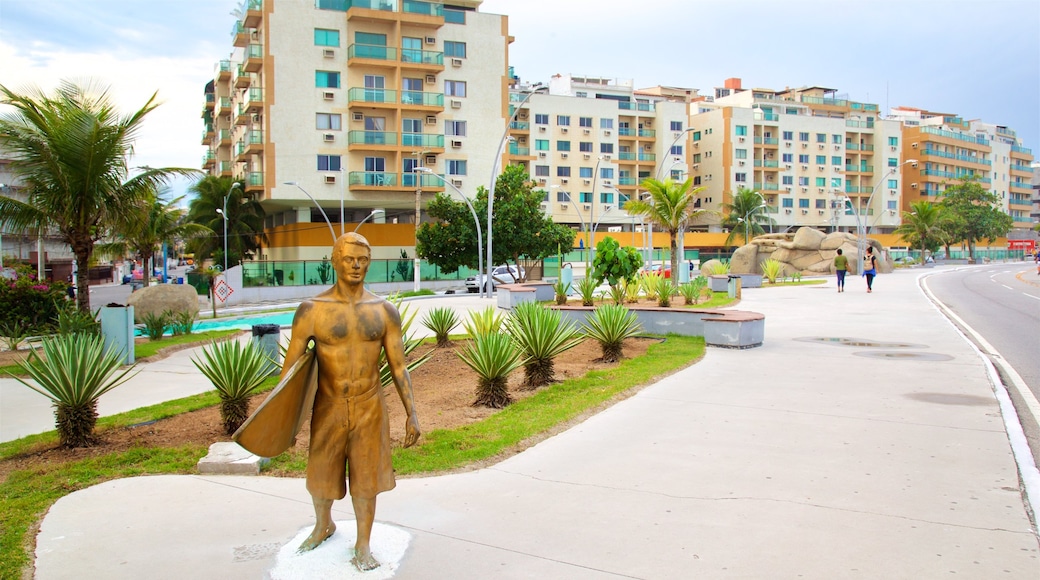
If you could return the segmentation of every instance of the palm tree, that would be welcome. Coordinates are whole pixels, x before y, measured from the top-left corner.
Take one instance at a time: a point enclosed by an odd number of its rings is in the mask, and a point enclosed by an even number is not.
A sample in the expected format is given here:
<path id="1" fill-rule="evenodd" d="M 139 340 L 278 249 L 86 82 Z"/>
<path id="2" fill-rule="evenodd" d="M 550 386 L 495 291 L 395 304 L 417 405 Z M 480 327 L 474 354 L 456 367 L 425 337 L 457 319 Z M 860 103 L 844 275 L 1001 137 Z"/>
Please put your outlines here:
<path id="1" fill-rule="evenodd" d="M 766 232 L 760 223 L 772 224 L 773 220 L 767 214 L 768 210 L 761 193 L 741 186 L 733 196 L 731 202 L 722 204 L 722 208 L 727 217 L 723 220 L 723 225 L 729 228 L 729 234 L 724 242 L 729 247 L 738 235 L 743 235 L 745 246 L 752 237 Z"/>
<path id="2" fill-rule="evenodd" d="M 98 251 L 110 254 L 138 254 L 141 258 L 146 274 L 143 278 L 144 285 L 148 286 L 151 269 L 149 265 L 162 243 L 176 239 L 189 240 L 214 233 L 208 227 L 185 221 L 185 211 L 175 206 L 182 200 L 183 196 L 167 201 L 162 198 L 166 191 L 158 193 L 151 192 L 146 199 L 136 205 L 133 212 L 125 216 L 125 222 L 121 228 L 122 232 L 113 242 L 98 245 Z"/>
<path id="3" fill-rule="evenodd" d="M 131 177 L 129 162 L 135 140 L 147 114 L 158 106 L 155 94 L 138 110 L 128 115 L 120 115 L 111 102 L 107 87 L 92 82 L 82 86 L 64 80 L 51 97 L 37 88 L 28 89 L 25 94 L 18 94 L 0 84 L 0 103 L 11 106 L 15 110 L 0 117 L 0 146 L 13 156 L 11 168 L 21 180 L 27 193 L 27 202 L 0 196 L 0 223 L 17 231 L 54 230 L 70 247 L 78 262 L 77 286 L 88 288 L 89 264 L 97 241 L 109 235 L 122 216 L 128 215 L 141 199 L 174 176 L 195 174 L 195 170 L 174 168 L 142 168 Z M 77 293 L 78 308 L 90 313 L 90 292 Z"/>
<path id="4" fill-rule="evenodd" d="M 662 181 L 655 179 L 645 179 L 641 186 L 647 190 L 650 198 L 627 201 L 625 208 L 630 214 L 645 216 L 649 221 L 669 234 L 671 254 L 670 259 L 673 286 L 678 286 L 678 248 L 677 241 L 678 233 L 691 220 L 707 212 L 707 210 L 695 209 L 696 194 L 704 188 L 691 189 L 692 179 L 679 183 L 669 179 Z"/>
<path id="5" fill-rule="evenodd" d="M 921 261 L 924 262 L 926 249 L 930 249 L 934 251 L 943 243 L 943 233 L 941 225 L 941 207 L 928 201 L 919 201 L 911 204 L 912 212 L 904 212 L 902 216 L 902 224 L 893 232 L 900 235 L 910 244 L 919 246 L 921 250 Z"/>
<path id="6" fill-rule="evenodd" d="M 189 245 L 199 259 L 213 258 L 216 263 L 223 263 L 224 233 L 224 217 L 217 210 L 223 211 L 225 196 L 227 196 L 227 229 L 228 267 L 236 265 L 260 250 L 262 244 L 268 242 L 264 232 L 265 212 L 259 201 L 247 196 L 240 187 L 232 188 L 233 180 L 225 177 L 207 176 L 194 183 L 190 189 L 196 196 L 189 204 L 188 221 L 210 228 L 215 235 L 196 239 Z"/>

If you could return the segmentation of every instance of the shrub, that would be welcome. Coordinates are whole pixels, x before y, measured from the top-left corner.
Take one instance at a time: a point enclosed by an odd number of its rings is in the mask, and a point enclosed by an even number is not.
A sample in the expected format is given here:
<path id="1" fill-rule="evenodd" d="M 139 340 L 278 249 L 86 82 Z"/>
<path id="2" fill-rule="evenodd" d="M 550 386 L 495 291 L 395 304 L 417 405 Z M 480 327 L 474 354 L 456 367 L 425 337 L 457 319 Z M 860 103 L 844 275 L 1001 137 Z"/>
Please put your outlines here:
<path id="1" fill-rule="evenodd" d="M 171 327 L 171 331 L 173 335 L 191 335 L 195 320 L 195 313 L 188 311 L 183 311 L 170 315 L 169 323 Z"/>
<path id="2" fill-rule="evenodd" d="M 707 286 L 708 282 L 707 278 L 703 276 L 698 276 L 689 282 L 678 287 L 679 294 L 683 296 L 686 305 L 694 305 L 698 303 L 704 292 Z"/>
<path id="3" fill-rule="evenodd" d="M 711 275 L 725 275 L 729 273 L 730 269 L 730 264 L 727 262 L 718 262 L 712 263 L 709 270 Z"/>
<path id="4" fill-rule="evenodd" d="M 42 343 L 43 359 L 39 357 L 35 349 L 31 352 L 27 361 L 18 363 L 35 384 L 18 377 L 13 377 L 23 384 L 50 399 L 55 407 L 56 427 L 62 447 L 84 447 L 97 443 L 93 433 L 97 418 L 97 399 L 130 378 L 131 367 L 116 375 L 116 371 L 120 364 L 120 357 L 112 350 L 105 348 L 102 335 L 70 334 L 44 339 Z"/>
<path id="5" fill-rule="evenodd" d="M 585 277 L 576 284 L 575 288 L 577 292 L 581 297 L 583 306 L 592 306 L 595 298 L 595 291 L 598 285 L 597 281 L 590 277 Z"/>
<path id="6" fill-rule="evenodd" d="M 434 334 L 436 338 L 438 347 L 446 346 L 450 344 L 449 334 L 459 323 L 459 319 L 456 313 L 452 309 L 445 307 L 438 307 L 429 311 L 426 317 L 422 320 L 422 324 Z"/>
<path id="7" fill-rule="evenodd" d="M 552 383 L 555 379 L 553 359 L 560 354 L 580 344 L 584 338 L 573 322 L 563 320 L 560 311 L 551 310 L 535 302 L 524 302 L 517 306 L 506 321 L 506 329 L 528 361 L 524 363 L 525 371 L 525 387 L 531 389 Z"/>
<path id="8" fill-rule="evenodd" d="M 60 306 L 67 302 L 67 283 L 39 280 L 34 271 L 26 265 L 18 264 L 14 266 L 14 279 L 0 278 L 0 327 L 14 328 L 14 324 L 24 329 L 27 335 L 36 335 L 50 333 L 56 325 Z"/>
<path id="9" fill-rule="evenodd" d="M 657 296 L 658 305 L 663 308 L 670 307 L 670 301 L 671 297 L 676 291 L 675 287 L 672 285 L 671 280 L 663 276 L 656 276 L 656 280 L 654 282 L 656 285 L 655 292 Z"/>
<path id="10" fill-rule="evenodd" d="M 172 314 L 170 311 L 164 311 L 161 313 L 147 313 L 142 316 L 142 320 L 144 327 L 144 334 L 152 341 L 160 340 L 163 336 L 168 326 L 170 326 Z"/>
<path id="11" fill-rule="evenodd" d="M 625 281 L 633 279 L 637 274 L 642 265 L 642 259 L 638 251 L 633 247 L 622 247 L 614 238 L 606 238 L 597 244 L 595 257 L 593 261 L 593 271 L 591 277 L 600 283 L 605 279 L 612 289 L 617 289 Z M 622 299 L 615 302 L 619 304 L 623 301 L 623 291 L 621 293 Z"/>
<path id="12" fill-rule="evenodd" d="M 270 374 L 274 361 L 267 357 L 257 344 L 250 341 L 243 345 L 237 338 L 211 344 L 202 348 L 202 359 L 191 358 L 192 362 L 214 386 L 220 399 L 220 414 L 225 433 L 232 436 L 248 417 L 249 398 Z"/>
<path id="13" fill-rule="evenodd" d="M 650 300 L 656 301 L 658 298 L 658 291 L 660 280 L 664 278 L 660 274 L 649 272 L 647 272 L 642 274 L 639 280 L 639 285 L 642 292 Z"/>
<path id="14" fill-rule="evenodd" d="M 782 274 L 783 266 L 781 262 L 775 259 L 767 259 L 761 263 L 763 274 L 771 284 L 775 284 L 777 279 Z"/>
<path id="15" fill-rule="evenodd" d="M 587 320 L 583 328 L 584 333 L 598 342 L 601 347 L 604 362 L 615 362 L 621 359 L 623 354 L 623 343 L 625 339 L 635 336 L 641 331 L 641 327 L 635 314 L 626 307 L 608 304 L 598 307 Z"/>
<path id="16" fill-rule="evenodd" d="M 464 327 L 468 334 L 473 338 L 498 333 L 500 330 L 503 322 L 503 318 L 494 307 L 490 306 L 480 311 L 471 311 L 468 320 L 463 322 Z"/>
<path id="17" fill-rule="evenodd" d="M 638 302 L 641 287 L 638 278 L 629 280 L 624 283 L 624 287 L 625 299 L 627 303 L 633 303 Z"/>
<path id="18" fill-rule="evenodd" d="M 567 293 L 569 284 L 564 283 L 562 280 L 559 280 L 553 284 L 553 288 L 555 295 L 555 303 L 558 305 L 565 305 L 568 298 Z"/>
<path id="19" fill-rule="evenodd" d="M 410 328 L 416 314 L 409 311 L 409 305 L 404 304 L 401 294 L 394 293 L 387 299 L 398 309 L 401 320 L 402 340 L 406 357 L 420 345 L 422 341 L 411 336 Z M 379 358 L 380 366 L 379 370 L 381 384 L 384 388 L 393 384 L 393 377 L 388 363 L 385 356 L 385 351 L 381 349 Z M 429 360 L 435 349 L 431 349 L 424 354 L 407 363 L 406 369 L 411 372 Z"/>
<path id="20" fill-rule="evenodd" d="M 20 320 L 15 319 L 4 323 L 0 323 L 0 335 L 8 349 L 13 351 L 17 350 L 20 343 L 29 335 L 26 328 L 22 324 Z"/>
<path id="21" fill-rule="evenodd" d="M 95 335 L 100 334 L 101 330 L 100 322 L 97 319 L 97 314 L 100 309 L 92 314 L 79 310 L 73 302 L 66 301 L 56 305 L 58 310 L 57 325 L 58 334 L 64 335 L 83 334 L 88 334 Z"/>
<path id="22" fill-rule="evenodd" d="M 458 353 L 459 358 L 479 376 L 474 406 L 484 406 L 492 408 L 503 408 L 512 401 L 507 389 L 507 378 L 511 372 L 525 363 L 512 338 L 503 334 L 493 333 L 474 337 L 473 341 Z"/>

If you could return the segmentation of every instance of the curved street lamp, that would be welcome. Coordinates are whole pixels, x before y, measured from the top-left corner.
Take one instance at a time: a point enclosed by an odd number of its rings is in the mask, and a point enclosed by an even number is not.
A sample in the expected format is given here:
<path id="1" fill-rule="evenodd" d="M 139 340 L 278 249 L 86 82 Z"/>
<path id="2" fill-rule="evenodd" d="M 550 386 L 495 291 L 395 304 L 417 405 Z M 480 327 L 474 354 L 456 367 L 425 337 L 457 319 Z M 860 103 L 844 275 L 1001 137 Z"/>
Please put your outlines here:
<path id="1" fill-rule="evenodd" d="M 412 172 L 426 174 L 434 176 L 459 194 L 469 209 L 474 220 L 478 239 L 478 272 L 483 272 L 483 268 L 482 255 L 483 251 L 481 227 L 476 213 L 468 197 L 463 194 L 457 187 L 448 180 L 438 174 L 434 173 L 432 169 L 428 167 L 415 167 Z M 480 297 L 484 298 L 484 284 L 479 287 Z M 488 284 L 488 296 L 490 299 L 490 284 Z"/>
<path id="2" fill-rule="evenodd" d="M 228 223 L 229 219 L 227 213 L 227 202 L 233 190 L 241 187 L 241 182 L 234 182 L 229 189 L 223 200 L 223 209 L 218 208 L 216 212 L 222 216 L 224 229 L 224 268 L 225 278 L 228 267 Z"/>
<path id="3" fill-rule="evenodd" d="M 360 227 L 367 221 L 375 216 L 386 212 L 382 209 L 373 209 L 369 215 L 367 216 L 360 222 L 358 224 L 353 231 L 357 232 Z M 341 222 L 343 221 L 341 216 Z"/>
<path id="4" fill-rule="evenodd" d="M 867 225 L 864 220 L 860 219 L 859 212 L 860 208 L 856 207 L 854 210 L 854 217 L 856 218 L 858 234 L 857 247 L 858 259 L 862 260 L 865 252 L 867 229 Z M 892 168 L 885 174 L 875 182 L 867 199 L 866 208 L 868 212 L 874 196 L 879 184 L 893 174 L 900 170 L 903 165 L 911 164 L 916 167 L 918 160 L 914 159 L 908 159 Z M 845 195 L 845 199 L 852 205 L 851 200 Z"/>
<path id="5" fill-rule="evenodd" d="M 284 182 L 284 185 L 291 185 L 295 186 L 309 198 L 319 210 L 326 222 L 328 226 L 332 240 L 333 245 L 335 244 L 337 237 L 329 219 L 327 215 L 323 209 L 311 195 L 295 181 L 291 181 L 287 182 Z M 342 214 L 340 218 L 342 221 Z"/>

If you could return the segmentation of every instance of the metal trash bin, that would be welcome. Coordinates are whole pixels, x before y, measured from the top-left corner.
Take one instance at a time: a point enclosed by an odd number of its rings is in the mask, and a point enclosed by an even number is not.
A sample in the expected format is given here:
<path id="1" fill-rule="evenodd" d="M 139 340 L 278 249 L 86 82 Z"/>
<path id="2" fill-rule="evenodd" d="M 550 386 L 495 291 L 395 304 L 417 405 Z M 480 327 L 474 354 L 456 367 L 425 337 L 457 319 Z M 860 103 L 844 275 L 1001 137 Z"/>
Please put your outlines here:
<path id="1" fill-rule="evenodd" d="M 100 314 L 101 329 L 104 343 L 106 349 L 112 349 L 118 356 L 121 364 L 131 364 L 135 363 L 134 340 L 134 307 L 112 303 L 102 307 Z"/>
<path id="2" fill-rule="evenodd" d="M 727 287 L 728 297 L 737 299 L 741 298 L 741 276 L 729 275 L 728 278 L 728 283 Z"/>
<path id="3" fill-rule="evenodd" d="M 280 367 L 282 362 L 279 346 L 281 333 L 279 324 L 258 324 L 252 326 L 252 342 L 269 358 L 273 361 L 270 374 L 274 374 L 280 371 Z"/>

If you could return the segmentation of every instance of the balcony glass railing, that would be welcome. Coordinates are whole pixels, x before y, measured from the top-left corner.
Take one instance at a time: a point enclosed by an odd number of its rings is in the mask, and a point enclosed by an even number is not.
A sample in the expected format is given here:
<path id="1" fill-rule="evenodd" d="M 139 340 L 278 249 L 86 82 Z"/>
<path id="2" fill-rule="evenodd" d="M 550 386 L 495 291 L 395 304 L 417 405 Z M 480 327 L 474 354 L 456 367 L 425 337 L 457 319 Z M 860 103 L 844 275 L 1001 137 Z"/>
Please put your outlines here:
<path id="1" fill-rule="evenodd" d="M 426 147 L 435 148 L 444 148 L 444 135 L 438 134 L 408 133 L 401 133 L 401 145 L 406 146 Z"/>
<path id="2" fill-rule="evenodd" d="M 249 172 L 246 179 L 247 185 L 255 187 L 259 186 L 263 186 L 263 172 Z"/>
<path id="3" fill-rule="evenodd" d="M 847 107 L 849 104 L 848 100 L 840 99 L 823 98 L 803 95 L 800 97 L 801 103 L 827 105 L 834 106 Z"/>
<path id="4" fill-rule="evenodd" d="M 215 102 L 215 95 L 212 93 L 206 93 L 205 95 L 205 99 L 207 104 L 210 104 Z"/>
<path id="5" fill-rule="evenodd" d="M 461 24 L 466 24 L 466 12 L 461 10 L 452 9 L 446 8 L 443 13 L 444 19 L 446 23 Z"/>
<path id="6" fill-rule="evenodd" d="M 633 186 L 637 185 L 637 177 L 618 177 L 618 184 L 624 186 Z"/>
<path id="7" fill-rule="evenodd" d="M 845 165 L 845 170 L 851 172 L 856 172 L 873 173 L 873 166 L 865 165 L 850 165 Z"/>
<path id="8" fill-rule="evenodd" d="M 401 49 L 401 62 L 406 63 L 416 63 L 432 65 L 443 65 L 443 52 L 421 50 L 419 49 Z"/>
<path id="9" fill-rule="evenodd" d="M 982 158 L 977 156 L 961 155 L 938 150 L 927 147 L 923 151 L 923 155 L 933 156 L 960 161 L 965 162 L 984 165 L 991 166 L 992 162 L 988 159 Z"/>
<path id="10" fill-rule="evenodd" d="M 645 137 L 652 138 L 656 136 L 656 131 L 648 129 L 638 129 L 638 137 Z"/>
<path id="11" fill-rule="evenodd" d="M 846 127 L 853 128 L 865 128 L 872 129 L 874 126 L 874 121 L 846 120 Z"/>
<path id="12" fill-rule="evenodd" d="M 397 145 L 397 134 L 392 132 L 366 131 L 355 130 L 348 133 L 348 144 L 355 144 L 378 145 Z"/>
<path id="13" fill-rule="evenodd" d="M 618 131 L 618 135 L 623 136 L 636 136 L 636 130 L 628 127 L 619 127 L 617 131 Z"/>
<path id="14" fill-rule="evenodd" d="M 874 111 L 878 111 L 878 104 L 872 104 L 853 102 L 849 104 L 853 110 Z"/>
<path id="15" fill-rule="evenodd" d="M 251 130 L 246 133 L 244 140 L 246 143 L 251 145 L 256 144 L 263 144 L 263 130 Z"/>
<path id="16" fill-rule="evenodd" d="M 859 186 L 851 185 L 846 184 L 845 189 L 845 193 L 850 193 L 857 194 L 861 192 L 861 188 Z"/>
<path id="17" fill-rule="evenodd" d="M 401 96 L 401 103 L 405 105 L 443 107 L 444 99 L 443 93 L 439 93 L 415 91 L 402 91 Z"/>
<path id="18" fill-rule="evenodd" d="M 768 191 L 779 191 L 779 185 L 774 182 L 767 182 L 762 185 L 761 190 Z"/>
<path id="19" fill-rule="evenodd" d="M 1012 152 L 1021 153 L 1028 154 L 1026 155 L 1031 155 L 1031 149 L 1015 145 L 1014 144 L 1011 148 Z"/>
<path id="20" fill-rule="evenodd" d="M 1010 169 L 1014 171 L 1018 171 L 1030 173 L 1033 171 L 1029 166 L 1022 164 L 1011 164 Z"/>
<path id="21" fill-rule="evenodd" d="M 348 102 L 385 103 L 392 103 L 396 102 L 396 91 L 385 89 L 379 89 L 355 87 L 348 90 Z"/>
<path id="22" fill-rule="evenodd" d="M 397 181 L 397 174 L 393 173 L 375 172 L 349 172 L 349 185 L 359 185 L 379 187 L 392 186 L 396 185 Z"/>
<path id="23" fill-rule="evenodd" d="M 256 43 L 247 45 L 245 52 L 245 57 L 248 59 L 254 59 L 263 58 L 263 46 L 260 44 L 254 44 Z"/>
<path id="24" fill-rule="evenodd" d="M 236 156 L 240 156 L 245 155 L 245 151 L 246 149 L 244 141 L 238 141 L 235 146 L 235 152 Z"/>
<path id="25" fill-rule="evenodd" d="M 236 37 L 237 35 L 247 33 L 249 29 L 247 29 L 242 21 L 236 21 L 233 25 L 231 33 L 232 38 Z"/>
<path id="26" fill-rule="evenodd" d="M 348 48 L 348 59 L 355 58 L 362 58 L 380 60 L 397 60 L 397 48 L 381 45 L 351 44 Z"/>
<path id="27" fill-rule="evenodd" d="M 647 112 L 651 112 L 655 111 L 655 107 L 653 103 L 642 103 L 626 101 L 618 101 L 618 108 L 621 110 L 633 110 Z"/>
<path id="28" fill-rule="evenodd" d="M 990 142 L 986 138 L 979 136 L 978 137 L 955 132 L 938 129 L 931 127 L 920 127 L 921 132 L 941 137 L 963 141 L 980 145 L 989 146 Z"/>
<path id="29" fill-rule="evenodd" d="M 232 163 L 229 161 L 219 161 L 219 167 L 220 173 L 230 173 L 232 170 Z"/>
<path id="30" fill-rule="evenodd" d="M 640 153 L 638 159 L 640 161 L 647 161 L 652 162 L 656 161 L 656 154 L 650 153 Z"/>
<path id="31" fill-rule="evenodd" d="M 260 105 L 263 103 L 263 90 L 259 88 L 250 88 L 246 95 L 246 102 L 247 106 L 251 106 Z"/>
<path id="32" fill-rule="evenodd" d="M 516 156 L 530 156 L 531 152 L 529 147 L 521 147 L 514 143 L 511 143 L 509 149 L 509 154 Z"/>
<path id="33" fill-rule="evenodd" d="M 761 163 L 762 166 L 768 168 L 779 168 L 779 161 L 775 160 L 763 160 Z M 758 161 L 756 161 L 756 166 L 758 165 Z"/>
<path id="34" fill-rule="evenodd" d="M 215 161 L 215 153 L 212 151 L 207 151 L 202 157 L 202 165 L 204 166 L 209 164 Z"/>
<path id="35" fill-rule="evenodd" d="M 229 129 L 221 129 L 219 132 L 219 139 L 221 142 L 230 141 L 231 137 L 231 133 Z"/>
<path id="36" fill-rule="evenodd" d="M 316 0 L 317 9 L 342 11 L 346 11 L 352 8 L 360 8 L 392 12 L 397 12 L 397 0 Z"/>
<path id="37" fill-rule="evenodd" d="M 632 152 L 618 152 L 618 159 L 626 161 L 632 161 L 636 160 L 636 154 Z"/>
<path id="38" fill-rule="evenodd" d="M 228 97 L 220 97 L 219 102 L 219 108 L 222 110 L 231 110 L 231 99 Z"/>
<path id="39" fill-rule="evenodd" d="M 222 73 L 231 72 L 232 68 L 231 62 L 228 60 L 221 60 L 218 64 L 218 72 Z"/>
<path id="40" fill-rule="evenodd" d="M 402 12 L 432 16 L 442 17 L 444 12 L 444 7 L 442 2 L 434 2 L 415 0 L 404 0 L 402 4 Z"/>
<path id="41" fill-rule="evenodd" d="M 401 173 L 401 185 L 405 187 L 415 187 L 420 186 L 426 188 L 444 188 L 444 180 L 444 174 L 430 174 L 422 173 L 418 174 L 410 173 Z M 416 176 L 420 177 L 417 184 Z"/>
<path id="42" fill-rule="evenodd" d="M 510 125 L 510 129 L 526 131 L 530 130 L 530 122 L 513 121 Z"/>

